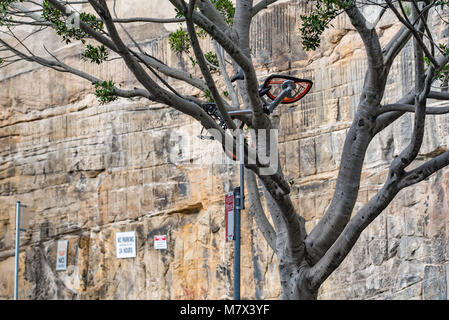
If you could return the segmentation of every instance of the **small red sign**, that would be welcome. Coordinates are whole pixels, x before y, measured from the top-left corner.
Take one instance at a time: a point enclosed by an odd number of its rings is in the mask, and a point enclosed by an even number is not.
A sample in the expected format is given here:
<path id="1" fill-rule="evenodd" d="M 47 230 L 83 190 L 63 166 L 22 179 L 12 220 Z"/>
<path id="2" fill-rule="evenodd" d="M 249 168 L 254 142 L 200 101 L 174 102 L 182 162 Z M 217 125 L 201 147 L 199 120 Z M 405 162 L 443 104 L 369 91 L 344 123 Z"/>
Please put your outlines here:
<path id="1" fill-rule="evenodd" d="M 154 248 L 157 249 L 167 249 L 167 236 L 165 235 L 155 235 L 154 238 Z"/>

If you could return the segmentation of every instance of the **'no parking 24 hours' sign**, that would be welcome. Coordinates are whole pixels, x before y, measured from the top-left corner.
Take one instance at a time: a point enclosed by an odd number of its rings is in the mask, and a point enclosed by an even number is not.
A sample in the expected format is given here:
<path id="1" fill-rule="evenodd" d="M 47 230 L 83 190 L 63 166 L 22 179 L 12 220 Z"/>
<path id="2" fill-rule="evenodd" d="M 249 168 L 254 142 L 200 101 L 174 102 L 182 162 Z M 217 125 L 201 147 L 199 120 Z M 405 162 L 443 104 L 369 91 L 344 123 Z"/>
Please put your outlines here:
<path id="1" fill-rule="evenodd" d="M 119 258 L 132 258 L 136 257 L 136 236 L 134 231 L 130 231 L 132 232 L 116 232 L 116 257 Z"/>

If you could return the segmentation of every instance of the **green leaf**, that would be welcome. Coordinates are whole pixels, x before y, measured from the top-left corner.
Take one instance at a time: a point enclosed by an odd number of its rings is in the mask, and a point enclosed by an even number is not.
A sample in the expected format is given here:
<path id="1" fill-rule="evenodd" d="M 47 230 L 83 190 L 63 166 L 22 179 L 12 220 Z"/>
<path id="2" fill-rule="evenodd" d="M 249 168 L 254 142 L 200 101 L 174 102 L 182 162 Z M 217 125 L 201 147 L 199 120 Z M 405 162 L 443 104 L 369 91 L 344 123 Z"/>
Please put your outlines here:
<path id="1" fill-rule="evenodd" d="M 90 62 L 100 64 L 105 61 L 108 57 L 108 52 L 103 44 L 97 47 L 96 47 L 89 44 L 88 43 L 86 51 L 82 54 L 82 59 L 87 60 L 91 59 L 90 60 Z"/>
<path id="2" fill-rule="evenodd" d="M 192 64 L 192 67 L 196 67 L 194 66 L 198 63 L 197 62 L 192 56 L 188 56 Z"/>
<path id="3" fill-rule="evenodd" d="M 440 9 L 443 10 L 445 6 L 449 6 L 449 0 L 438 0 L 436 1 L 435 2 L 435 6 L 440 6 Z"/>
<path id="4" fill-rule="evenodd" d="M 233 21 L 235 13 L 235 8 L 233 3 L 229 0 L 211 0 L 211 2 L 220 13 L 224 16 L 226 24 L 227 23 L 230 27 L 233 23 Z"/>
<path id="5" fill-rule="evenodd" d="M 8 16 L 8 12 L 7 11 L 9 7 L 10 4 L 14 2 L 22 2 L 25 0 L 0 0 L 0 26 L 5 26 L 9 25 L 10 21 L 11 21 L 11 17 Z"/>
<path id="6" fill-rule="evenodd" d="M 213 97 L 212 99 L 212 95 L 209 89 L 206 89 L 204 92 L 204 96 L 207 100 L 208 98 L 208 102 L 214 102 Z"/>
<path id="7" fill-rule="evenodd" d="M 113 81 L 109 79 L 109 81 L 98 82 L 98 81 L 94 83 L 96 89 L 95 94 L 100 104 L 103 105 L 110 102 L 114 101 L 118 99 L 118 97 L 115 93 L 115 88 L 114 90 L 115 85 Z"/>
<path id="8" fill-rule="evenodd" d="M 179 29 L 169 35 L 169 44 L 171 48 L 174 52 L 181 53 L 185 52 L 186 53 L 190 53 L 190 42 L 188 33 L 182 29 L 182 27 L 179 28 Z"/>
<path id="9" fill-rule="evenodd" d="M 435 80 L 439 80 L 443 82 L 445 82 L 449 81 L 449 63 L 444 66 L 443 66 L 439 72 L 435 74 L 434 78 Z M 449 57 L 449 45 L 441 43 L 440 42 L 439 47 L 441 50 L 443 55 Z M 431 63 L 429 58 L 425 57 L 424 56 L 424 61 L 426 66 L 426 70 L 430 67 Z"/>
<path id="10" fill-rule="evenodd" d="M 218 66 L 219 64 L 217 55 L 214 52 L 210 51 L 206 53 L 205 52 L 204 56 L 207 61 L 211 64 L 215 66 Z M 209 69 L 212 71 L 214 71 L 216 68 L 209 66 Z"/>

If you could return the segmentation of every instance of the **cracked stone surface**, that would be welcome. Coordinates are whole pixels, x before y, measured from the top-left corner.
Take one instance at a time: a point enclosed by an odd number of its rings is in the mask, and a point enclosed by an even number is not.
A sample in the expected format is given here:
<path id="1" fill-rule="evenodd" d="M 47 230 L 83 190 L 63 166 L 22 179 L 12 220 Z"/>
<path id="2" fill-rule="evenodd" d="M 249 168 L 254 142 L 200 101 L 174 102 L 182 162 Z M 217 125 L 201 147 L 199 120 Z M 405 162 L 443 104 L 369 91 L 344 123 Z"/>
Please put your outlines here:
<path id="1" fill-rule="evenodd" d="M 19 297 L 25 299 L 232 299 L 232 243 L 225 243 L 224 194 L 238 185 L 238 168 L 225 162 L 219 145 L 195 138 L 202 128 L 191 119 L 165 106 L 138 99 L 121 99 L 103 106 L 98 104 L 89 83 L 68 75 L 22 63 L 11 66 L 0 73 L 0 278 L 0 299 L 12 299 L 13 293 L 15 213 L 14 204 L 18 200 L 25 204 L 31 217 L 30 226 L 21 236 Z M 301 49 L 298 31 L 299 15 L 309 7 L 306 1 L 285 1 L 256 17 L 251 29 L 253 57 L 260 79 L 271 73 L 283 73 L 314 80 L 313 90 L 295 106 L 280 106 L 272 116 L 278 122 L 281 159 L 287 181 L 292 182 L 292 199 L 299 213 L 305 218 L 308 232 L 315 226 L 330 203 L 338 169 L 342 146 L 361 92 L 366 64 L 361 41 L 345 17 L 341 16 L 324 35 L 321 49 L 307 54 Z M 402 191 L 388 207 L 365 231 L 345 261 L 325 282 L 319 292 L 319 299 L 447 299 L 449 295 L 449 169 L 445 169 L 419 184 Z M 280 288 L 276 257 L 261 235 L 252 219 L 244 212 L 242 216 L 242 299 L 278 299 Z M 369 147 L 356 208 L 360 208 L 379 190 L 385 180 L 389 163 L 408 143 L 413 121 L 408 114 L 377 136 Z M 83 47 L 78 44 L 62 47 L 54 34 L 43 32 L 42 36 L 66 63 L 129 87 L 136 85 L 124 66 L 115 60 L 104 66 L 90 65 L 78 59 Z M 170 52 L 167 37 L 174 25 L 129 25 L 147 51 L 173 66 L 182 66 L 194 74 L 187 57 L 181 58 Z M 424 144 L 417 163 L 427 160 L 448 149 L 449 115 L 428 117 Z M 395 61 L 384 102 L 392 102 L 410 89 L 413 82 L 412 51 L 409 45 Z M 133 259 L 115 259 L 115 232 L 137 231 L 137 256 Z M 55 271 L 56 244 L 59 239 L 68 239 L 68 268 L 64 271 Z M 387 15 L 380 22 L 382 44 L 386 43 L 398 28 Z M 168 250 L 154 250 L 153 238 L 159 234 L 167 234 Z M 121 1 L 118 10 L 126 16 L 136 14 L 135 7 Z M 153 7 L 147 11 L 169 17 L 173 13 L 163 6 Z M 200 96 L 200 91 L 172 82 L 177 90 Z"/>

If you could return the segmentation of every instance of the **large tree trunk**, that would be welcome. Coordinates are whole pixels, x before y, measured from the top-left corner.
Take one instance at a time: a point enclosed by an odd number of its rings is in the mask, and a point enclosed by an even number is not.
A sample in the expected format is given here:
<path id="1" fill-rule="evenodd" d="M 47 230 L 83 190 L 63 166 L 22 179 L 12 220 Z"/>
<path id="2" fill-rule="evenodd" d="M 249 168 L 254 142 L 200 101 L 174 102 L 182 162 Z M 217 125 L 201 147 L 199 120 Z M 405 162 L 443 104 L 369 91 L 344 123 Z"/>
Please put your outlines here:
<path id="1" fill-rule="evenodd" d="M 284 300 L 317 300 L 318 289 L 312 288 L 307 276 L 309 267 L 308 267 L 307 263 L 303 262 L 298 266 L 293 266 L 279 265 L 279 270 L 281 282 L 281 288 L 282 290 L 280 299 Z"/>

